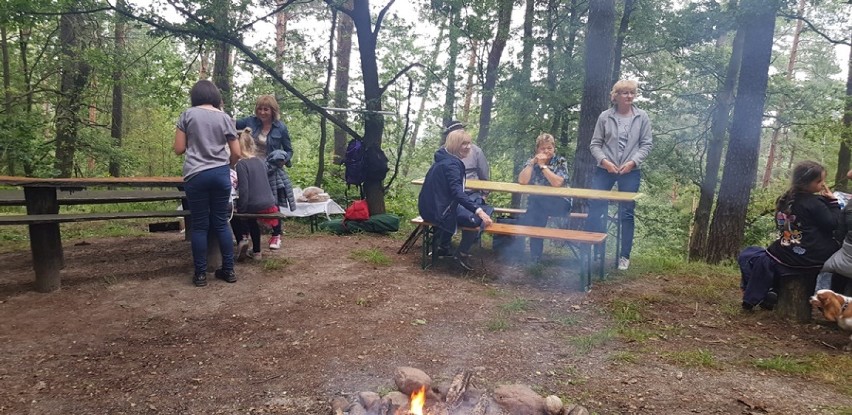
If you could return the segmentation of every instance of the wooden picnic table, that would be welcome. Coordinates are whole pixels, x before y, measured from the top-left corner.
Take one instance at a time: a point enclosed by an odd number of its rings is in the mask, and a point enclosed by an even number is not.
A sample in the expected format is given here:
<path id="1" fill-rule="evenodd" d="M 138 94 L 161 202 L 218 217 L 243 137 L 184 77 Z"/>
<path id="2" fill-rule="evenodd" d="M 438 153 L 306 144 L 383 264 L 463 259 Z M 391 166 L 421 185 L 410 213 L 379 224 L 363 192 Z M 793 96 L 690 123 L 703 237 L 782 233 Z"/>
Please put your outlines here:
<path id="1" fill-rule="evenodd" d="M 518 183 L 500 182 L 469 179 L 465 181 L 465 190 L 479 191 L 502 192 L 535 195 L 554 196 L 587 199 L 606 200 L 614 202 L 623 202 L 634 201 L 641 197 L 642 193 L 598 190 L 582 188 L 560 187 L 556 187 L 536 185 L 522 185 Z M 417 185 L 422 185 L 425 179 L 414 179 L 411 183 Z"/>
<path id="2" fill-rule="evenodd" d="M 175 217 L 187 215 L 189 211 L 131 212 L 96 213 L 90 214 L 59 214 L 59 204 L 120 203 L 156 200 L 183 199 L 182 192 L 174 190 L 170 193 L 156 192 L 147 194 L 137 188 L 150 187 L 179 189 L 184 185 L 183 177 L 132 177 L 80 178 L 40 178 L 0 176 L 0 185 L 23 187 L 24 206 L 26 206 L 27 215 L 4 218 L 0 225 L 27 224 L 28 228 L 36 282 L 36 290 L 42 292 L 53 291 L 60 288 L 60 276 L 59 271 L 64 265 L 59 223 L 76 221 L 122 219 L 144 217 Z M 133 191 L 119 191 L 119 193 L 81 193 L 76 196 L 59 196 L 60 190 L 73 191 L 83 190 L 92 187 L 133 188 Z M 9 197 L 6 205 L 19 204 L 19 196 Z"/>
<path id="3" fill-rule="evenodd" d="M 538 185 L 523 185 L 518 183 L 500 182 L 471 179 L 466 179 L 465 184 L 465 189 L 471 191 L 505 192 L 510 193 L 564 197 L 583 199 L 605 200 L 618 203 L 635 201 L 643 196 L 641 192 L 626 192 L 607 190 L 600 190 L 581 188 L 544 186 Z M 621 231 L 620 220 L 616 220 L 616 251 L 615 260 L 617 265 L 620 248 Z M 423 185 L 424 179 L 412 179 L 411 183 L 417 185 Z"/>

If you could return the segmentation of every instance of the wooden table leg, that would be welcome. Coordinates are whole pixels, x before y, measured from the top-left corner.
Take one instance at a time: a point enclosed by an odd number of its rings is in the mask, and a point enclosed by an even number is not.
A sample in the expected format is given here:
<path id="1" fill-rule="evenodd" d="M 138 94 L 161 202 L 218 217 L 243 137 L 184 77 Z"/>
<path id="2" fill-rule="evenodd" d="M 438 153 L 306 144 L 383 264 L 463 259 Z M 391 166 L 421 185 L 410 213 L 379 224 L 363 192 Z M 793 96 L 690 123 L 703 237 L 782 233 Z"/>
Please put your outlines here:
<path id="1" fill-rule="evenodd" d="M 28 225 L 33 265 L 35 274 L 36 292 L 51 292 L 59 289 L 61 285 L 60 270 L 64 265 L 63 249 L 61 243 L 60 227 L 58 223 Z M 59 209 L 56 189 L 51 187 L 25 187 L 24 191 L 27 211 L 28 214 L 57 214 Z"/>

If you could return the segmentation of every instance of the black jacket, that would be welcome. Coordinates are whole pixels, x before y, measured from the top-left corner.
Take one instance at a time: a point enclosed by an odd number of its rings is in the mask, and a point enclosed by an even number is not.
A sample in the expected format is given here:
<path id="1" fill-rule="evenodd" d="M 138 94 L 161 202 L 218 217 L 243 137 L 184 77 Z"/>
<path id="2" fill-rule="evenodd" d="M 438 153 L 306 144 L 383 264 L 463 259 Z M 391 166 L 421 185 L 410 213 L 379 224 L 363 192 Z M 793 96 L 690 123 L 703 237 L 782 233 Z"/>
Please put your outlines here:
<path id="1" fill-rule="evenodd" d="M 796 193 L 789 217 L 781 212 L 776 212 L 776 224 L 780 233 L 779 238 L 769 246 L 767 250 L 774 259 L 784 265 L 794 268 L 821 268 L 824 262 L 840 248 L 834 232 L 840 227 L 842 217 L 837 200 L 830 200 L 818 195 L 807 193 Z"/>
<path id="2" fill-rule="evenodd" d="M 421 217 L 428 222 L 447 232 L 454 233 L 456 229 L 456 214 L 457 206 L 461 205 L 471 212 L 475 212 L 478 206 L 472 202 L 464 191 L 465 169 L 463 162 L 457 157 L 449 153 L 442 147 L 435 153 L 434 162 L 427 173 L 418 198 L 418 207 Z"/>

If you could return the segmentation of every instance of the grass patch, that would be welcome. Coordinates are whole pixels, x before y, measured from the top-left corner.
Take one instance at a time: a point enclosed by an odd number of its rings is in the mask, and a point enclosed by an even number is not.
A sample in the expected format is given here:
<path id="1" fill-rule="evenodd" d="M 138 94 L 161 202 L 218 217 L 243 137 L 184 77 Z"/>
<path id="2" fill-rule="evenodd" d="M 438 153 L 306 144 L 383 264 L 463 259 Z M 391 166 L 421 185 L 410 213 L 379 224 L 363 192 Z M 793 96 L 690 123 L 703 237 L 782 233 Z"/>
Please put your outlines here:
<path id="1" fill-rule="evenodd" d="M 528 266 L 525 268 L 526 274 L 533 278 L 538 279 L 544 277 L 546 269 L 546 265 L 540 262 Z"/>
<path id="2" fill-rule="evenodd" d="M 785 354 L 784 356 L 776 356 L 769 358 L 758 358 L 754 363 L 755 367 L 766 370 L 771 370 L 790 374 L 803 375 L 813 372 L 815 369 L 813 362 L 806 359 L 798 358 L 794 358 Z"/>
<path id="3" fill-rule="evenodd" d="M 716 360 L 714 356 L 710 351 L 703 349 L 696 349 L 698 350 L 686 351 L 681 351 L 668 353 L 664 353 L 662 356 L 667 359 L 682 366 L 690 367 L 713 368 L 717 366 Z"/>
<path id="4" fill-rule="evenodd" d="M 491 320 L 486 324 L 486 329 L 491 332 L 501 332 L 507 330 L 509 327 L 509 323 L 505 318 L 501 317 L 496 318 Z"/>
<path id="5" fill-rule="evenodd" d="M 377 248 L 369 248 L 365 249 L 355 250 L 350 253 L 350 258 L 356 260 L 365 262 L 373 265 L 382 266 L 390 265 L 392 262 L 390 258 L 381 250 Z"/>
<path id="6" fill-rule="evenodd" d="M 485 295 L 488 297 L 494 298 L 499 297 L 502 293 L 502 291 L 496 288 L 492 287 L 488 287 L 485 291 Z"/>
<path id="7" fill-rule="evenodd" d="M 636 354 L 629 352 L 624 351 L 620 351 L 613 354 L 610 359 L 617 362 L 630 363 L 635 363 L 640 358 Z"/>
<path id="8" fill-rule="evenodd" d="M 574 315 L 568 314 L 559 314 L 555 315 L 551 315 L 550 319 L 557 322 L 563 326 L 573 326 L 579 323 L 580 319 Z"/>
<path id="9" fill-rule="evenodd" d="M 275 271 L 283 269 L 287 266 L 292 264 L 292 260 L 288 258 L 267 258 L 263 259 L 262 266 L 265 271 Z"/>
<path id="10" fill-rule="evenodd" d="M 611 340 L 615 337 L 616 333 L 614 329 L 607 329 L 585 336 L 579 336 L 571 339 L 571 343 L 581 352 L 585 354 L 589 353 L 594 349 L 603 345 Z"/>
<path id="11" fill-rule="evenodd" d="M 502 310 L 508 313 L 527 311 L 530 307 L 529 301 L 521 298 L 516 298 L 511 301 L 500 306 L 501 310 Z"/>

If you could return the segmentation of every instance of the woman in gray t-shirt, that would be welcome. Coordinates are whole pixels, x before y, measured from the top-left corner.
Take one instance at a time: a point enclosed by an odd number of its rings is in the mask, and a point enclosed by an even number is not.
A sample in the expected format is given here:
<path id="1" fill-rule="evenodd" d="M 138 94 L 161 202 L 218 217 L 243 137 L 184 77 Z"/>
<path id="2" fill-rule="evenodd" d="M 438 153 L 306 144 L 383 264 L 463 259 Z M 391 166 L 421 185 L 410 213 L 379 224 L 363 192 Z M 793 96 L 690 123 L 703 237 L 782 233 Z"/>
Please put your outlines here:
<path id="1" fill-rule="evenodd" d="M 222 268 L 215 271 L 215 276 L 230 283 L 236 282 L 231 231 L 228 222 L 229 211 L 228 204 L 231 188 L 229 162 L 239 160 L 240 152 L 236 130 L 232 119 L 219 108 L 222 101 L 218 88 L 210 81 L 200 80 L 190 90 L 191 107 L 183 112 L 177 121 L 174 148 L 176 154 L 185 156 L 183 171 L 185 190 L 191 216 L 191 245 L 194 263 L 193 283 L 197 286 L 207 286 L 207 239 L 209 231 L 216 232 L 222 257 Z M 226 145 L 230 150 L 230 156 L 226 149 Z"/>

